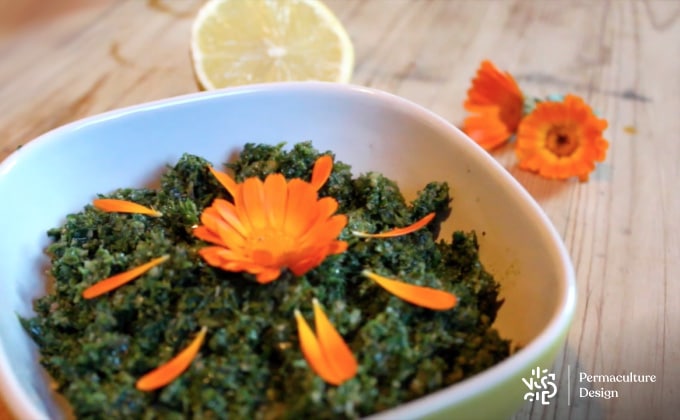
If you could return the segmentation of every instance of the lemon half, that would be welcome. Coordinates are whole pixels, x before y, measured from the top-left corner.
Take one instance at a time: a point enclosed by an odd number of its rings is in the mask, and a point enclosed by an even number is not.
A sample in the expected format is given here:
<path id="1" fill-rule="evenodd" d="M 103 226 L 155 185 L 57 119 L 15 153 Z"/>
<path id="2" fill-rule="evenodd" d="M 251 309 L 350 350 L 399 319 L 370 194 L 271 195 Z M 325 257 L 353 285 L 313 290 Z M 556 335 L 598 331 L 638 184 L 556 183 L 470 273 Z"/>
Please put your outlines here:
<path id="1" fill-rule="evenodd" d="M 191 50 L 196 77 L 204 89 L 215 89 L 230 86 L 262 82 L 315 80 L 337 82 L 350 82 L 354 65 L 354 49 L 347 32 L 335 15 L 320 0 L 209 0 L 199 11 L 192 26 Z"/>

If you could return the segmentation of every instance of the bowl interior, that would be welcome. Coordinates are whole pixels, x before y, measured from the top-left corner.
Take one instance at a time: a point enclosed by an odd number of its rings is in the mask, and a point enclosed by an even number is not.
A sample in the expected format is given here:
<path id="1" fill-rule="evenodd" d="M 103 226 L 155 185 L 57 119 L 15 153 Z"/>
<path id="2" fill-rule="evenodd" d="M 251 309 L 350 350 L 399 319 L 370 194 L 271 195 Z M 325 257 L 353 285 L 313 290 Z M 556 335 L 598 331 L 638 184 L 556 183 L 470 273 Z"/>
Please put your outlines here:
<path id="1" fill-rule="evenodd" d="M 496 323 L 502 334 L 527 348 L 509 359 L 517 358 L 525 351 L 525 365 L 565 332 L 573 307 L 573 275 L 564 248 L 544 215 L 526 193 L 499 165 L 453 126 L 417 105 L 384 93 L 362 88 L 318 83 L 293 83 L 250 87 L 190 95 L 104 114 L 57 129 L 19 150 L 0 165 L 0 195 L 6 205 L 0 207 L 4 230 L 0 243 L 0 383 L 4 395 L 12 395 L 9 405 L 31 418 L 59 416 L 60 411 L 54 404 L 37 360 L 36 348 L 20 327 L 16 315 L 31 315 L 31 300 L 45 293 L 43 272 L 49 262 L 42 252 L 48 242 L 45 231 L 63 222 L 66 214 L 78 211 L 98 193 L 121 187 L 137 187 L 152 184 L 167 164 L 174 164 L 184 151 L 202 156 L 218 165 L 228 160 L 247 142 L 269 143 L 311 141 L 317 149 L 335 151 L 336 158 L 351 164 L 355 174 L 372 170 L 396 179 L 409 199 L 430 180 L 447 181 L 453 190 L 453 211 L 441 234 L 448 240 L 453 229 L 477 230 L 483 262 L 502 284 L 503 306 Z M 466 387 L 466 381 L 452 388 Z M 542 336 L 545 343 L 534 344 Z"/>

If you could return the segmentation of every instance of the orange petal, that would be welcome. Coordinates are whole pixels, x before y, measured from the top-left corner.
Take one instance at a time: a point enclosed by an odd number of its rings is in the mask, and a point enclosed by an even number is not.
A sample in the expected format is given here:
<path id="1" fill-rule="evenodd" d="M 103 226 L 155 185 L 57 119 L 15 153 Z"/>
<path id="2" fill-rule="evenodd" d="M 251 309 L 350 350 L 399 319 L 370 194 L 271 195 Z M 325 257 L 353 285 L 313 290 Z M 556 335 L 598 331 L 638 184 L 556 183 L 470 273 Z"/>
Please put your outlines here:
<path id="1" fill-rule="evenodd" d="M 219 255 L 219 251 L 223 248 L 216 246 L 210 246 L 201 248 L 198 252 L 201 257 L 210 265 L 214 267 L 222 267 L 223 264 L 225 264 L 225 260 Z"/>
<path id="2" fill-rule="evenodd" d="M 314 222 L 314 218 L 311 216 L 315 210 L 317 199 L 317 194 L 310 184 L 299 179 L 295 178 L 288 183 L 288 196 L 286 204 L 286 217 L 284 227 L 284 232 L 292 237 L 296 237 L 307 231 Z"/>
<path id="3" fill-rule="evenodd" d="M 490 105 L 494 106 L 515 108 L 522 105 L 522 93 L 517 83 L 511 75 L 507 72 L 503 72 L 496 67 L 493 63 L 488 60 L 484 60 L 477 71 L 476 75 L 472 82 L 472 86 L 467 93 L 467 98 L 463 106 L 470 112 L 475 106 L 486 106 Z"/>
<path id="4" fill-rule="evenodd" d="M 427 287 L 418 286 L 387 278 L 371 272 L 367 270 L 363 270 L 362 275 L 374 281 L 386 290 L 401 299 L 415 305 L 434 310 L 447 310 L 453 308 L 457 302 L 456 296 L 447 292 Z"/>
<path id="5" fill-rule="evenodd" d="M 141 377 L 136 383 L 136 388 L 141 391 L 153 391 L 170 383 L 182 374 L 189 366 L 196 356 L 205 338 L 207 328 L 204 326 L 190 344 L 176 356 L 169 361 Z"/>
<path id="6" fill-rule="evenodd" d="M 290 262 L 288 267 L 293 274 L 298 277 L 303 275 L 312 269 L 320 265 L 328 254 L 326 253 L 324 249 L 320 249 L 307 249 L 305 253 L 306 255 L 305 257 L 294 260 Z"/>
<path id="7" fill-rule="evenodd" d="M 324 259 L 330 255 L 339 254 L 345 252 L 348 246 L 347 242 L 341 241 L 334 241 L 323 247 L 312 247 L 306 250 L 306 257 L 295 260 L 290 262 L 288 267 L 295 276 L 302 276 L 312 269 L 320 265 L 324 260 Z"/>
<path id="8" fill-rule="evenodd" d="M 398 228 L 393 229 L 385 232 L 373 234 L 362 232 L 354 231 L 352 232 L 355 236 L 369 238 L 384 238 L 400 236 L 408 234 L 418 230 L 422 228 L 428 224 L 434 217 L 436 213 L 430 213 L 416 222 L 406 227 Z"/>
<path id="9" fill-rule="evenodd" d="M 310 182 L 316 191 L 322 188 L 330 176 L 333 168 L 333 161 L 331 156 L 327 155 L 318 158 L 315 163 L 313 168 Z"/>
<path id="10" fill-rule="evenodd" d="M 312 205 L 306 210 L 306 215 L 308 222 L 305 230 L 299 232 L 302 236 L 301 240 L 310 235 L 311 231 L 319 227 L 319 225 L 327 222 L 338 208 L 338 203 L 333 197 L 324 197 L 309 203 Z"/>
<path id="11" fill-rule="evenodd" d="M 319 343 L 324 354 L 341 383 L 352 378 L 356 375 L 358 367 L 357 362 L 348 346 L 324 313 L 317 299 L 313 299 L 315 322 L 315 326 Z"/>
<path id="12" fill-rule="evenodd" d="M 271 174 L 264 180 L 264 188 L 266 212 L 269 218 L 269 222 L 274 229 L 279 229 L 285 224 L 286 206 L 288 190 L 287 182 L 282 174 Z"/>
<path id="13" fill-rule="evenodd" d="M 229 192 L 232 197 L 236 196 L 238 192 L 238 184 L 228 174 L 219 171 L 210 166 L 209 168 L 211 172 L 222 186 Z"/>
<path id="14" fill-rule="evenodd" d="M 215 199 L 211 207 L 228 223 L 235 229 L 243 236 L 246 237 L 249 231 L 246 228 L 241 222 L 238 215 L 235 205 L 225 200 L 219 199 Z M 205 213 L 209 209 L 206 209 Z"/>
<path id="15" fill-rule="evenodd" d="M 315 232 L 316 239 L 314 240 L 324 243 L 326 243 L 338 237 L 347 224 L 348 219 L 346 215 L 342 214 L 336 214 L 323 223 L 317 224 L 317 228 L 321 226 L 320 230 L 316 229 L 316 234 Z"/>
<path id="16" fill-rule="evenodd" d="M 192 230 L 193 235 L 202 240 L 208 242 L 219 245 L 222 245 L 222 239 L 216 234 L 205 226 L 201 225 Z"/>
<path id="17" fill-rule="evenodd" d="M 227 248 L 233 249 L 242 247 L 245 243 L 245 239 L 242 234 L 224 219 L 213 208 L 209 208 L 201 214 L 201 219 L 202 225 L 195 228 L 193 234 L 199 238 Z"/>
<path id="18" fill-rule="evenodd" d="M 338 203 L 335 198 L 329 197 L 323 197 L 316 202 L 314 207 L 315 207 L 316 214 L 315 221 L 319 221 L 330 218 L 338 209 Z"/>
<path id="19" fill-rule="evenodd" d="M 269 283 L 279 278 L 281 274 L 281 270 L 276 268 L 267 268 L 260 272 L 256 274 L 256 281 L 261 284 Z"/>
<path id="20" fill-rule="evenodd" d="M 344 253 L 347 249 L 348 247 L 348 243 L 344 241 L 333 241 L 329 246 L 328 254 L 331 255 Z"/>
<path id="21" fill-rule="evenodd" d="M 251 224 L 254 229 L 262 229 L 268 225 L 268 216 L 265 212 L 265 205 L 264 184 L 258 177 L 252 177 L 247 179 L 242 183 L 241 192 L 243 199 L 244 210 L 247 214 Z"/>
<path id="22" fill-rule="evenodd" d="M 490 108 L 483 112 L 468 116 L 464 120 L 462 129 L 466 134 L 487 151 L 490 151 L 499 147 L 504 144 L 513 134 L 498 118 L 498 110 Z"/>
<path id="23" fill-rule="evenodd" d="M 268 249 L 252 249 L 250 255 L 250 259 L 257 264 L 255 265 L 261 266 L 263 270 L 267 267 L 275 264 L 276 262 L 275 258 L 272 252 Z"/>
<path id="24" fill-rule="evenodd" d="M 205 208 L 200 217 L 201 221 L 206 227 L 212 231 L 216 231 L 216 224 L 215 226 L 216 221 L 222 219 L 219 213 L 216 209 L 214 202 L 213 205 Z"/>
<path id="25" fill-rule="evenodd" d="M 337 214 L 324 221 L 313 224 L 308 231 L 303 234 L 299 239 L 299 243 L 301 247 L 313 246 L 313 245 L 321 243 L 327 243 L 340 235 L 347 223 L 347 216 L 343 214 Z"/>
<path id="26" fill-rule="evenodd" d="M 106 212 L 130 213 L 150 215 L 151 216 L 158 217 L 162 216 L 162 213 L 145 206 L 127 200 L 111 199 L 95 199 L 93 202 L 94 207 Z"/>
<path id="27" fill-rule="evenodd" d="M 298 331 L 298 335 L 301 349 L 304 356 L 313 371 L 325 381 L 334 385 L 338 385 L 343 382 L 342 378 L 336 373 L 324 354 L 321 345 L 313 332 L 298 310 L 295 313 Z"/>
<path id="28" fill-rule="evenodd" d="M 88 299 L 92 299 L 117 288 L 131 281 L 140 276 L 152 268 L 167 260 L 169 258 L 168 254 L 154 259 L 147 263 L 127 271 L 120 273 L 98 282 L 84 290 L 82 294 L 83 298 Z"/>
<path id="29" fill-rule="evenodd" d="M 211 265 L 216 266 L 220 266 L 224 263 L 236 262 L 241 263 L 249 263 L 250 259 L 242 254 L 241 252 L 237 252 L 220 246 L 210 246 L 199 249 L 198 253 Z"/>
<path id="30" fill-rule="evenodd" d="M 253 229 L 244 199 L 243 189 L 244 190 L 243 184 L 239 184 L 239 194 L 234 198 L 233 209 L 236 217 L 241 224 L 243 228 L 246 237 L 251 233 Z"/>

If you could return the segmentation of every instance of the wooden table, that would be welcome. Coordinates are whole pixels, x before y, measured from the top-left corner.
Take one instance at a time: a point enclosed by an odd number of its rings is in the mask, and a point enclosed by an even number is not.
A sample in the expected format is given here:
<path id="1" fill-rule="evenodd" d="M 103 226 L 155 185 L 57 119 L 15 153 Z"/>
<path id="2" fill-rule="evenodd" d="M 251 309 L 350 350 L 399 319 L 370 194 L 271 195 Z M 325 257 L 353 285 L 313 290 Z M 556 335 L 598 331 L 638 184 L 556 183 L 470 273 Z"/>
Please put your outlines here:
<path id="1" fill-rule="evenodd" d="M 608 156 L 587 183 L 549 181 L 519 170 L 510 147 L 493 154 L 542 206 L 562 236 L 572 256 L 578 280 L 578 306 L 573 326 L 555 366 L 561 396 L 550 406 L 527 403 L 516 418 L 598 419 L 603 418 L 669 418 L 680 410 L 680 204 L 676 183 L 680 180 L 680 1 L 670 0 L 552 1 L 502 0 L 328 0 L 328 4 L 345 25 L 356 47 L 356 65 L 353 83 L 383 89 L 419 103 L 458 125 L 463 119 L 462 101 L 479 61 L 487 57 L 516 76 L 523 89 L 536 95 L 573 92 L 585 98 L 610 124 L 605 137 L 611 142 Z M 189 28 L 201 0 L 22 0 L 0 0 L 0 160 L 33 138 L 60 125 L 110 109 L 197 91 L 188 54 Z M 655 384 L 618 384 L 619 398 L 607 399 L 579 398 L 574 371 L 595 374 L 656 374 Z M 9 418 L 8 410 L 0 404 L 0 418 Z M 571 405 L 565 399 L 569 377 Z"/>

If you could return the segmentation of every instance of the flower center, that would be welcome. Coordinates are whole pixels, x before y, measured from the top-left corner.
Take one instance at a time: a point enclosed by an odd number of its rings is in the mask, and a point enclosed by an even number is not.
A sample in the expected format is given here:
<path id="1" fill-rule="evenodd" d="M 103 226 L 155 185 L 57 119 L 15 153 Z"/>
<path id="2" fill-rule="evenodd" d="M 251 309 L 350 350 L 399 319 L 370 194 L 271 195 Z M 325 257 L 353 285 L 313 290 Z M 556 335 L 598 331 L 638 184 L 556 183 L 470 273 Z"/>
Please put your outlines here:
<path id="1" fill-rule="evenodd" d="M 295 238 L 285 232 L 268 227 L 266 228 L 255 230 L 248 236 L 246 247 L 252 252 L 265 252 L 270 255 L 275 262 L 280 263 L 286 256 L 296 249 L 295 244 Z"/>
<path id="2" fill-rule="evenodd" d="M 547 134 L 546 139 L 546 148 L 556 156 L 561 157 L 569 156 L 577 150 L 579 145 L 578 136 L 573 131 L 566 127 L 558 126 L 550 129 Z"/>

